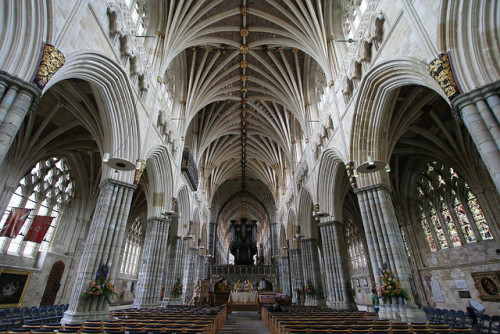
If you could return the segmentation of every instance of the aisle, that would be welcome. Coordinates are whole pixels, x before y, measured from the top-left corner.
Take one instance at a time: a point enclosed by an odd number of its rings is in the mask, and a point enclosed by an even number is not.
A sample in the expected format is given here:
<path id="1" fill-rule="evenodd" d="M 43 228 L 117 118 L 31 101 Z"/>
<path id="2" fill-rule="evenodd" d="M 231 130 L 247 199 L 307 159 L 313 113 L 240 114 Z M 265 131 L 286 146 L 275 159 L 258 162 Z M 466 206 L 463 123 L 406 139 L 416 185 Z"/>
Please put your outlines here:
<path id="1" fill-rule="evenodd" d="M 268 334 L 270 333 L 261 320 L 257 312 L 249 311 L 234 311 L 227 315 L 227 319 L 225 324 L 220 332 L 221 333 L 250 334 L 248 333 L 257 334 Z"/>

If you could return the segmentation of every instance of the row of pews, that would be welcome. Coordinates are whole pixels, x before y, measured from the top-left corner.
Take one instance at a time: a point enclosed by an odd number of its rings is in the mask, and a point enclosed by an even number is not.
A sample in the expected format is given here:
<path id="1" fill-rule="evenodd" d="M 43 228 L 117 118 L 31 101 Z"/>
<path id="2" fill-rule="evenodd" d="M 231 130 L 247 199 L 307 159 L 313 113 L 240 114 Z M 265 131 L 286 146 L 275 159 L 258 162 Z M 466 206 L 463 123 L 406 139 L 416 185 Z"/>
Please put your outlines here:
<path id="1" fill-rule="evenodd" d="M 165 333 L 191 333 L 214 334 L 221 329 L 225 322 L 226 318 L 226 306 L 209 307 L 205 306 L 178 305 L 151 309 L 128 309 L 116 310 L 111 312 L 111 318 L 115 320 L 121 321 L 124 325 L 123 329 L 127 332 L 134 331 Z"/>
<path id="2" fill-rule="evenodd" d="M 442 324 L 416 323 L 397 322 L 386 320 L 379 320 L 377 314 L 364 312 L 335 310 L 323 307 L 305 306 L 289 306 L 287 307 L 282 307 L 277 311 L 271 307 L 265 307 L 261 308 L 262 320 L 272 334 L 325 333 L 366 333 L 389 334 L 437 333 L 472 333 L 471 329 L 454 329 Z"/>
<path id="3" fill-rule="evenodd" d="M 29 333 L 33 334 L 50 333 L 65 333 L 88 334 L 98 333 L 113 334 L 158 334 L 162 333 L 175 334 L 183 333 L 200 334 L 214 334 L 221 329 L 225 322 L 226 318 L 226 306 L 213 307 L 180 305 L 159 308 L 143 309 L 134 309 L 134 308 L 110 311 L 110 320 L 87 320 L 82 323 L 74 324 L 61 324 L 57 323 L 45 324 L 23 324 L 22 327 L 8 329 L 0 332 L 0 334 Z"/>

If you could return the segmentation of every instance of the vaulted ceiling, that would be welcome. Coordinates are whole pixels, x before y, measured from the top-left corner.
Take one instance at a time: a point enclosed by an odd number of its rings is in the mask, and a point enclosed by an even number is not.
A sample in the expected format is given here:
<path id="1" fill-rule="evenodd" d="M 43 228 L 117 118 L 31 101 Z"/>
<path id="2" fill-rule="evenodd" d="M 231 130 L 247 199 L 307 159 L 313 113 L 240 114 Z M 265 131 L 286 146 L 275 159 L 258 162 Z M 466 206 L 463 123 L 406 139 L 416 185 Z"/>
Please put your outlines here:
<path id="1" fill-rule="evenodd" d="M 330 53 L 327 37 L 333 9 L 333 1 L 281 0 L 211 0 L 185 1 L 177 0 L 158 3 L 160 32 L 166 36 L 160 40 L 161 62 L 160 75 L 171 81 L 175 75 L 176 91 L 169 94 L 178 97 L 179 108 L 176 112 L 185 141 L 193 155 L 200 171 L 200 185 L 209 201 L 222 200 L 224 221 L 244 216 L 261 221 L 272 206 L 276 204 L 292 181 L 292 170 L 298 159 L 295 153 L 312 132 L 312 121 L 317 118 L 317 103 L 332 76 L 329 65 Z M 222 189 L 224 194 L 220 196 L 215 195 Z"/>

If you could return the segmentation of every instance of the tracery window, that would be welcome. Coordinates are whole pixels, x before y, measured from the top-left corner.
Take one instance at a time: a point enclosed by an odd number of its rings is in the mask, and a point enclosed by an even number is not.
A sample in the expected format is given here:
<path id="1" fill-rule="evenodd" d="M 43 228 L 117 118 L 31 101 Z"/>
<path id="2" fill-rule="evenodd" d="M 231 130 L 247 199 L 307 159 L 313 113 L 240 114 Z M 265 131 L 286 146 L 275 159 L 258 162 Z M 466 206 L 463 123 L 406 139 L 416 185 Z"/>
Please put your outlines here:
<path id="1" fill-rule="evenodd" d="M 363 236 L 359 228 L 351 219 L 348 218 L 344 220 L 347 222 L 346 236 L 350 263 L 351 268 L 356 269 L 367 265 L 366 259 L 366 255 L 364 246 L 363 241 Z"/>
<path id="2" fill-rule="evenodd" d="M 493 239 L 491 231 L 486 221 L 479 203 L 466 182 L 451 168 L 437 162 L 428 162 L 426 170 L 419 177 L 416 184 L 418 206 L 420 214 L 420 221 L 430 249 L 432 251 L 460 246 L 482 240 Z"/>
<path id="3" fill-rule="evenodd" d="M 367 7 L 368 0 L 348 0 L 344 2 L 343 6 L 344 10 L 344 34 L 346 38 L 353 38 L 360 24 L 362 16 L 365 11 Z"/>
<path id="4" fill-rule="evenodd" d="M 33 257 L 38 250 L 47 250 L 54 235 L 54 232 L 65 210 L 69 206 L 74 194 L 74 186 L 72 177 L 68 166 L 64 158 L 57 157 L 53 157 L 48 159 L 38 162 L 30 172 L 20 181 L 19 185 L 12 196 L 6 210 L 0 222 L 0 229 L 2 229 L 8 219 L 10 211 L 14 208 L 21 208 L 32 209 L 24 224 L 15 238 L 0 237 L 0 253 L 8 253 L 14 255 L 29 257 Z M 52 221 L 41 243 L 37 243 L 32 241 L 24 241 L 24 237 L 29 231 L 35 216 L 49 216 L 53 217 Z"/>
<path id="5" fill-rule="evenodd" d="M 143 226 L 141 218 L 137 217 L 130 225 L 127 231 L 127 235 L 120 271 L 122 274 L 136 275 L 138 270 L 139 260 L 142 251 L 143 237 Z"/>
<path id="6" fill-rule="evenodd" d="M 126 3 L 130 11 L 131 22 L 129 24 L 131 30 L 136 32 L 136 35 L 141 36 L 146 32 L 147 28 L 148 19 L 147 14 L 147 5 L 146 1 L 142 0 L 126 0 Z"/>

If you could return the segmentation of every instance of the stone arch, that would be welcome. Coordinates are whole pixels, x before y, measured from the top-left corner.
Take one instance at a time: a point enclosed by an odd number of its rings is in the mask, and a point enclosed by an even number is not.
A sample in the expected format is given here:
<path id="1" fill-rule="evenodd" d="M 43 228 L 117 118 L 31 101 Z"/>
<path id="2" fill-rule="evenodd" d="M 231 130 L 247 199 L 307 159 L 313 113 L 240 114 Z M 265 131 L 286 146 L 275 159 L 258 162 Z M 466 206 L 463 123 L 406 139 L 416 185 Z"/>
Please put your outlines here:
<path id="1" fill-rule="evenodd" d="M 299 206 L 298 213 L 299 211 L 298 222 L 302 229 L 300 232 L 309 238 L 317 238 L 318 234 L 316 221 L 313 218 L 313 206 L 314 204 L 312 196 L 310 192 L 307 188 L 303 188 L 300 195 Z"/>
<path id="2" fill-rule="evenodd" d="M 391 154 L 386 138 L 387 134 L 387 125 L 392 113 L 388 111 L 390 102 L 389 97 L 391 93 L 395 88 L 405 85 L 418 85 L 430 88 L 446 99 L 447 99 L 440 87 L 432 78 L 427 71 L 427 64 L 414 59 L 393 59 L 384 62 L 374 67 L 363 77 L 355 104 L 356 113 L 353 120 L 350 148 L 350 156 L 355 168 L 367 160 L 368 155 L 372 156 L 374 160 L 388 161 Z M 387 177 L 382 173 L 378 172 L 360 175 L 358 182 L 361 187 L 368 184 L 388 183 Z"/>
<path id="3" fill-rule="evenodd" d="M 171 203 L 173 184 L 172 164 L 169 156 L 167 146 L 161 145 L 153 148 L 149 154 L 147 159 L 147 163 L 146 167 L 149 184 L 148 192 L 147 196 L 148 200 L 148 217 L 158 217 L 167 210 L 171 210 Z"/>
<path id="4" fill-rule="evenodd" d="M 344 162 L 339 152 L 335 150 L 326 150 L 323 154 L 320 164 L 318 176 L 317 194 L 319 207 L 321 212 L 325 212 L 330 214 L 329 220 L 334 220 L 341 221 L 342 211 L 342 204 L 345 193 L 349 188 L 345 189 L 346 185 L 345 179 L 347 178 Z"/>
<path id="5" fill-rule="evenodd" d="M 190 203 L 188 187 L 184 185 L 178 192 L 178 211 L 176 211 L 178 214 L 178 224 L 177 229 L 172 229 L 172 232 L 178 236 L 184 236 L 188 233 L 190 214 Z"/>
<path id="6" fill-rule="evenodd" d="M 90 83 L 97 102 L 103 129 L 110 129 L 96 134 L 98 143 L 101 154 L 108 152 L 113 156 L 129 160 L 134 163 L 139 156 L 140 140 L 136 104 L 128 77 L 119 64 L 102 54 L 95 52 L 76 52 L 67 56 L 65 65 L 59 70 L 45 87 L 44 92 L 54 85 L 64 80 L 71 79 L 80 79 Z M 120 173 L 119 178 L 125 182 L 132 183 L 134 173 Z M 105 166 L 102 175 L 103 180 L 112 176 L 112 169 Z"/>
<path id="7" fill-rule="evenodd" d="M 456 1 L 448 0 L 442 2 L 441 10 L 438 25 L 438 52 L 450 52 L 455 77 L 460 88 L 466 92 L 493 82 L 497 81 L 500 76 L 500 67 L 497 60 L 500 56 L 498 41 L 499 37 L 497 22 L 500 12 L 500 8 L 495 1 Z"/>
<path id="8" fill-rule="evenodd" d="M 13 73 L 22 80 L 31 81 L 38 67 L 40 53 L 45 42 L 52 43 L 53 24 L 56 21 L 52 19 L 52 10 L 51 1 L 7 1 L 2 4 L 3 8 L 0 14 L 0 21 L 3 22 L 0 28 L 0 40 L 2 40 L 0 47 L 0 68 L 8 73 Z"/>

